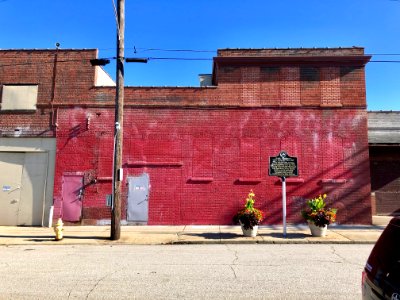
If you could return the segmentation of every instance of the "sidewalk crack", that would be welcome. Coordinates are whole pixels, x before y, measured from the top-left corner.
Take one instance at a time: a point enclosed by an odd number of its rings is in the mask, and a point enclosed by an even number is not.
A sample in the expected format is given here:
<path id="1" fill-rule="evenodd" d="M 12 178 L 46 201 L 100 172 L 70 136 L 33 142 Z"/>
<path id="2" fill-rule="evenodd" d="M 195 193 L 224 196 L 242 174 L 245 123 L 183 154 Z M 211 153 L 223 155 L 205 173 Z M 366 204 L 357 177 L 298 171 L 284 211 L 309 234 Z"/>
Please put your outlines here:
<path id="1" fill-rule="evenodd" d="M 344 235 L 334 230 L 329 230 L 331 231 L 338 235 L 342 237 L 348 241 L 351 241 L 351 239 L 350 239 Z"/>
<path id="2" fill-rule="evenodd" d="M 186 228 L 186 225 L 184 225 L 183 229 L 180 231 L 179 231 L 176 233 L 178 241 L 180 240 L 181 235 L 183 235 Z"/>

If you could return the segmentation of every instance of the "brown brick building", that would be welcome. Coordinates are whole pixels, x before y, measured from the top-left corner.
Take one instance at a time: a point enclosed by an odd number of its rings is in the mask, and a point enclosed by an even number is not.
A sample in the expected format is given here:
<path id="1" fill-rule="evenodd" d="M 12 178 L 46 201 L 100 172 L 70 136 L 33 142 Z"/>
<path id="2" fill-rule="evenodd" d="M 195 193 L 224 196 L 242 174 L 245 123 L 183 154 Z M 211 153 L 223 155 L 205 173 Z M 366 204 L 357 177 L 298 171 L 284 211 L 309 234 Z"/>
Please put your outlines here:
<path id="1" fill-rule="evenodd" d="M 280 178 L 268 176 L 268 159 L 284 150 L 299 160 L 299 176 L 287 179 L 288 222 L 301 223 L 300 211 L 306 199 L 322 193 L 329 194 L 331 204 L 339 209 L 338 223 L 371 223 L 370 185 L 364 65 L 370 60 L 361 47 L 347 48 L 285 49 L 220 49 L 213 65 L 212 85 L 203 87 L 125 87 L 123 155 L 124 178 L 122 219 L 127 222 L 144 222 L 150 224 L 230 224 L 232 216 L 241 207 L 250 188 L 256 193 L 257 206 L 266 212 L 266 224 L 281 223 L 282 217 Z M 110 221 L 110 209 L 106 205 L 106 195 L 111 193 L 115 87 L 100 67 L 91 67 L 89 60 L 97 57 L 97 50 L 1 50 L 0 55 L 0 85 L 2 96 L 0 115 L 0 168 L 13 175 L 0 177 L 5 205 L 1 209 L 9 224 L 44 225 L 49 218 L 50 208 L 54 205 L 54 217 L 62 216 L 65 221 L 100 224 Z"/>

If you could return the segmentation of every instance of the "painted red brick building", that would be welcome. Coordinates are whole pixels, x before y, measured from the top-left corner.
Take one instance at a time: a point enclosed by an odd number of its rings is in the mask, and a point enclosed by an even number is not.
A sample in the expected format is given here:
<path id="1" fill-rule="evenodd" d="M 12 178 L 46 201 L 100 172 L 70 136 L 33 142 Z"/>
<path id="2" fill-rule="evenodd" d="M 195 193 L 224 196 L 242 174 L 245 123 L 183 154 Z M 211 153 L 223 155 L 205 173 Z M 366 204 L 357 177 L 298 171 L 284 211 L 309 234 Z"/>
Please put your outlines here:
<path id="1" fill-rule="evenodd" d="M 256 195 L 256 206 L 267 212 L 265 224 L 282 223 L 281 183 L 279 178 L 268 176 L 268 160 L 283 150 L 299 159 L 299 176 L 287 178 L 287 202 L 288 222 L 301 223 L 300 211 L 306 199 L 322 193 L 327 193 L 333 206 L 338 208 L 338 222 L 370 224 L 371 220 L 370 184 L 364 66 L 371 57 L 364 55 L 363 48 L 277 49 L 220 49 L 213 63 L 212 85 L 201 87 L 125 87 L 123 155 L 124 170 L 122 220 L 129 222 L 144 222 L 150 224 L 231 224 L 232 216 L 243 204 L 249 190 L 253 189 Z M 92 67 L 89 60 L 97 57 L 97 50 L 1 50 L 0 55 L 0 87 L 2 91 L 0 118 L 0 169 L 13 164 L 15 153 L 43 153 L 49 165 L 43 167 L 47 179 L 43 199 L 25 205 L 41 205 L 42 226 L 49 217 L 50 209 L 54 204 L 54 217 L 63 216 L 64 220 L 86 224 L 102 224 L 110 221 L 110 208 L 106 206 L 106 195 L 111 193 L 115 87 L 100 67 Z M 2 177 L 3 195 L 13 190 L 12 184 Z M 29 99 L 30 107 L 23 107 L 24 99 Z M 22 162 L 22 173 L 26 168 Z M 54 145 L 46 145 L 53 140 Z M 21 225 L 17 217 L 16 224 Z"/>

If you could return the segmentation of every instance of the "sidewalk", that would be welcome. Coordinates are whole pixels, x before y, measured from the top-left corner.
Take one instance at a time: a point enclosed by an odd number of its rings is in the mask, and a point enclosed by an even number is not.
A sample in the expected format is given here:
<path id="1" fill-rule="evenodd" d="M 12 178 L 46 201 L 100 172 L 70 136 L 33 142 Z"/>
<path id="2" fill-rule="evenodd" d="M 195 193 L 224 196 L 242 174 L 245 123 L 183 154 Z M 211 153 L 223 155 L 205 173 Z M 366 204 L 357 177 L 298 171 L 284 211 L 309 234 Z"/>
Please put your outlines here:
<path id="1" fill-rule="evenodd" d="M 260 226 L 257 237 L 243 237 L 240 226 L 187 226 L 121 226 L 121 238 L 117 241 L 110 241 L 110 226 L 64 226 L 64 238 L 60 241 L 55 241 L 53 228 L 41 227 L 20 227 L 0 226 L 0 245 L 84 245 L 109 245 L 118 244 L 149 245 L 182 244 L 247 244 L 251 243 L 270 244 L 371 244 L 376 242 L 385 226 L 344 225 L 330 226 L 326 237 L 312 237 L 306 225 L 288 225 L 286 239 L 283 235 L 283 226 Z"/>

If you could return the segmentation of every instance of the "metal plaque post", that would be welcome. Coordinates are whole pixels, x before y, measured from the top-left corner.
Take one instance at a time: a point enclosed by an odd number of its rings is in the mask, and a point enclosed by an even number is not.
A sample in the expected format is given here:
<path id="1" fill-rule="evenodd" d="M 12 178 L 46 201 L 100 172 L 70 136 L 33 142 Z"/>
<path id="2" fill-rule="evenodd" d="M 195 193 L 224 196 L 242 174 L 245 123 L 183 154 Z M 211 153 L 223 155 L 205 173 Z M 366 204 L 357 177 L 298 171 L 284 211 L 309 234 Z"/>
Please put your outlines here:
<path id="1" fill-rule="evenodd" d="M 293 157 L 289 156 L 287 152 L 282 151 L 275 157 L 270 157 L 269 162 L 270 162 L 269 171 L 269 176 L 276 176 L 281 178 L 282 182 L 282 207 L 283 221 L 282 219 L 283 227 L 283 235 L 285 238 L 287 233 L 286 218 L 286 178 L 289 177 L 298 176 L 298 172 L 297 157 Z"/>
<path id="2" fill-rule="evenodd" d="M 286 179 L 285 177 L 281 177 L 282 181 L 282 205 L 283 223 L 283 236 L 286 237 L 287 228 L 286 223 Z"/>

